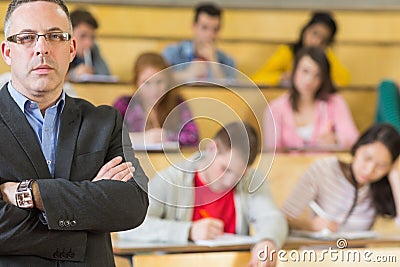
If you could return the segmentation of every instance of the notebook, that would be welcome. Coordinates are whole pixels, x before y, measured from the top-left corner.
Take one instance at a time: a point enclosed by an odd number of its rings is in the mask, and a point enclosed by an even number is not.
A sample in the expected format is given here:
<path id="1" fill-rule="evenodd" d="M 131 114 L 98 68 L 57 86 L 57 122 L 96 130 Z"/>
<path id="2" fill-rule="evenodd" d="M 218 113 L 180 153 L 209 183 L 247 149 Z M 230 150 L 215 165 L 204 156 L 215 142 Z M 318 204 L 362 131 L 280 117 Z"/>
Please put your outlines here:
<path id="1" fill-rule="evenodd" d="M 219 235 L 216 239 L 208 240 L 199 240 L 195 241 L 195 244 L 202 246 L 206 246 L 210 247 L 221 246 L 240 245 L 247 244 L 252 244 L 256 243 L 256 241 L 253 237 L 244 235 L 241 235 L 231 234 L 226 233 L 220 236 Z"/>
<path id="2" fill-rule="evenodd" d="M 316 232 L 312 231 L 296 230 L 292 230 L 291 233 L 292 236 L 302 237 L 306 237 L 315 239 L 328 240 L 336 240 L 340 238 L 348 239 L 349 240 L 360 239 L 364 239 L 377 238 L 379 234 L 377 232 L 373 231 L 351 231 L 331 232 L 331 231 L 327 229 L 323 229 L 323 230 Z"/>

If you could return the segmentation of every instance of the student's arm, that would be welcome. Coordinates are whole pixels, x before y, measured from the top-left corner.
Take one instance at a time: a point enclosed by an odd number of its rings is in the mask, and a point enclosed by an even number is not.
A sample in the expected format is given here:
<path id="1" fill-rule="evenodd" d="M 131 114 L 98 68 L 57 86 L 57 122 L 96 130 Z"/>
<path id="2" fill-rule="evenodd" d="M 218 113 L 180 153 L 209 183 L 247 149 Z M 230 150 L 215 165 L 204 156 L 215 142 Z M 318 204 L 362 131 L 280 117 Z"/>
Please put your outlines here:
<path id="1" fill-rule="evenodd" d="M 351 79 L 349 71 L 346 68 L 339 60 L 336 56 L 331 48 L 327 48 L 326 53 L 326 55 L 329 61 L 331 68 L 331 76 L 334 83 L 335 84 L 339 86 L 345 86 L 349 84 Z"/>
<path id="2" fill-rule="evenodd" d="M 308 230 L 315 231 L 312 220 L 308 217 L 304 219 L 304 212 L 307 208 L 310 202 L 310 201 L 314 200 L 317 194 L 317 181 L 321 172 L 318 161 L 312 164 L 306 171 L 302 177 L 297 183 L 294 189 L 288 198 L 284 203 L 283 210 L 289 223 L 290 228 L 304 230 Z"/>
<path id="3" fill-rule="evenodd" d="M 329 106 L 330 111 L 328 112 L 333 112 L 333 118 L 334 120 L 333 125 L 337 140 L 338 144 L 343 146 L 349 148 L 355 143 L 359 136 L 359 132 L 355 125 L 351 112 L 346 102 L 342 96 L 338 94 L 334 94 L 329 102 L 330 108 Z"/>
<path id="4" fill-rule="evenodd" d="M 281 79 L 284 74 L 291 71 L 293 63 L 294 58 L 291 49 L 288 45 L 281 45 L 277 50 L 267 61 L 260 70 L 259 70 L 252 76 L 252 80 L 257 84 L 263 84 L 272 86 L 276 86 L 280 85 Z"/>
<path id="5" fill-rule="evenodd" d="M 175 167 L 171 167 L 166 170 L 159 173 L 149 181 L 149 206 L 146 218 L 142 225 L 134 229 L 118 233 L 120 239 L 126 239 L 145 242 L 187 242 L 189 239 L 190 229 L 192 224 L 191 219 L 183 220 L 179 214 L 190 212 L 190 209 L 184 207 L 180 208 L 176 206 L 178 204 L 185 204 L 178 201 L 178 196 L 181 195 L 182 184 L 176 185 L 174 181 L 178 177 L 183 179 L 179 171 L 176 171 Z M 171 205 L 172 201 L 175 205 Z"/>

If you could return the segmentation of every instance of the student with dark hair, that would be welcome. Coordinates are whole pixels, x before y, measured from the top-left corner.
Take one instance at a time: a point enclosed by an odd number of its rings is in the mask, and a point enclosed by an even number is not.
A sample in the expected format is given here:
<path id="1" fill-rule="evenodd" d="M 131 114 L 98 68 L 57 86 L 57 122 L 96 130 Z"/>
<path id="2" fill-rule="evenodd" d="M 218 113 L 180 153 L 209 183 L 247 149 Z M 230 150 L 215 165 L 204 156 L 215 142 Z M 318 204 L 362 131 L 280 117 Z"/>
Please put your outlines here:
<path id="1" fill-rule="evenodd" d="M 78 9 L 71 12 L 71 20 L 73 28 L 72 36 L 76 39 L 77 45 L 76 56 L 70 64 L 68 75 L 70 80 L 79 80 L 79 76 L 86 74 L 91 74 L 110 75 L 109 69 L 106 63 L 102 57 L 99 48 L 95 42 L 95 32 L 99 26 L 98 23 L 91 13 L 86 10 Z"/>
<path id="2" fill-rule="evenodd" d="M 273 86 L 289 86 L 293 63 L 296 53 L 304 47 L 317 46 L 324 49 L 331 66 L 331 74 L 333 82 L 339 86 L 344 86 L 349 84 L 350 80 L 350 75 L 348 71 L 339 61 L 330 47 L 333 44 L 335 35 L 337 31 L 336 23 L 330 13 L 324 12 L 315 12 L 312 16 L 308 23 L 302 29 L 298 40 L 294 44 L 281 45 L 278 49 L 263 66 L 263 67 L 254 74 L 252 77 L 255 83 Z"/>
<path id="3" fill-rule="evenodd" d="M 231 67 L 235 67 L 235 63 L 233 59 L 218 49 L 217 45 L 218 37 L 220 31 L 222 18 L 222 11 L 217 5 L 210 3 L 200 3 L 195 9 L 194 21 L 192 26 L 193 36 L 193 40 L 189 40 L 170 45 L 165 48 L 163 52 L 163 56 L 168 63 L 173 66 L 178 64 L 199 61 L 204 62 L 201 64 L 184 64 L 176 67 L 176 76 L 177 80 L 182 82 L 203 79 L 216 79 L 235 78 L 235 73 L 230 67 L 222 67 L 218 64 L 205 64 L 205 62 L 217 62 Z"/>
<path id="4" fill-rule="evenodd" d="M 220 129 L 204 151 L 197 153 L 181 164 L 176 164 L 157 174 L 150 182 L 149 186 L 150 204 L 148 213 L 143 225 L 135 231 L 119 232 L 119 238 L 124 239 L 164 242 L 184 242 L 191 240 L 214 239 L 224 233 L 231 233 L 248 235 L 250 224 L 254 227 L 254 238 L 258 241 L 252 251 L 251 266 L 257 266 L 257 252 L 266 246 L 270 249 L 276 249 L 282 246 L 287 234 L 287 224 L 283 216 L 273 202 L 267 180 L 263 182 L 257 190 L 251 192 L 250 182 L 266 179 L 260 173 L 251 167 L 257 155 L 259 144 L 257 134 L 253 127 L 242 122 L 233 122 Z M 274 266 L 270 261 L 268 266 Z"/>
<path id="5" fill-rule="evenodd" d="M 351 149 L 352 158 L 350 162 L 346 162 L 334 157 L 321 159 L 312 164 L 298 183 L 290 196 L 285 203 L 283 209 L 292 228 L 304 230 L 319 231 L 327 228 L 332 231 L 367 230 L 371 228 L 378 214 L 399 218 L 400 204 L 400 186 L 399 166 L 396 162 L 400 152 L 400 135 L 390 124 L 376 124 L 368 129 L 358 140 Z M 314 213 L 306 218 L 300 216 L 312 200 L 327 214 L 324 218 Z"/>
<path id="6" fill-rule="evenodd" d="M 358 137 L 359 133 L 353 121 L 352 116 L 346 103 L 342 96 L 337 93 L 330 76 L 330 66 L 323 50 L 317 47 L 305 47 L 299 51 L 295 60 L 291 80 L 291 86 L 289 92 L 272 101 L 270 105 L 271 114 L 267 108 L 264 119 L 264 140 L 265 148 L 270 149 L 278 148 L 279 149 L 291 148 L 318 147 L 336 145 L 345 149 L 351 147 Z"/>

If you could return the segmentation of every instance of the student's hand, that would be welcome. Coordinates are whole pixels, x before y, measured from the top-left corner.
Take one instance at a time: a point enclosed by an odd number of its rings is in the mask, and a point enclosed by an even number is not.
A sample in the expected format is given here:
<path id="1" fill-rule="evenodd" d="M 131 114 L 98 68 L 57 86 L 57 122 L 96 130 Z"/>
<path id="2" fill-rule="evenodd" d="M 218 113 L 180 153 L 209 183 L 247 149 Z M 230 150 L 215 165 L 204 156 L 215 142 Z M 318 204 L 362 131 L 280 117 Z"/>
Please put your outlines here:
<path id="1" fill-rule="evenodd" d="M 208 61 L 218 62 L 217 57 L 217 49 L 216 44 L 217 43 L 209 41 L 211 42 L 202 42 L 198 44 L 197 43 L 196 52 L 199 57 L 200 56 Z"/>
<path id="2" fill-rule="evenodd" d="M 276 256 L 277 258 L 277 253 L 272 254 L 274 257 L 272 260 L 270 257 L 272 249 L 273 250 L 277 251 L 277 249 L 274 243 L 268 240 L 264 240 L 266 241 L 261 241 L 256 244 L 252 249 L 251 252 L 251 257 L 248 266 L 253 267 L 275 267 L 277 261 Z M 267 252 L 269 255 L 265 255 L 261 253 L 260 252 L 260 251 Z M 259 256 L 263 259 L 267 259 L 264 261 L 260 261 Z"/>
<path id="3" fill-rule="evenodd" d="M 317 144 L 324 145 L 332 145 L 337 143 L 337 141 L 336 136 L 334 132 L 325 132 L 327 133 L 320 134 L 316 139 Z"/>
<path id="4" fill-rule="evenodd" d="M 82 64 L 77 65 L 72 71 L 72 76 L 74 77 L 78 77 L 84 74 L 93 74 L 94 72 L 93 68 L 89 66 L 82 63 Z"/>
<path id="5" fill-rule="evenodd" d="M 135 171 L 135 168 L 133 167 L 131 162 L 122 162 L 123 158 L 121 156 L 117 156 L 104 165 L 103 166 L 100 170 L 97 175 L 92 181 L 93 182 L 101 180 L 116 180 L 126 182 L 133 178 L 133 175 Z"/>
<path id="6" fill-rule="evenodd" d="M 320 231 L 324 229 L 328 229 L 333 232 L 337 232 L 339 227 L 339 223 L 335 221 L 333 221 L 317 216 L 316 216 L 312 219 L 311 220 L 311 230 L 314 231 Z"/>
<path id="7" fill-rule="evenodd" d="M 207 240 L 214 239 L 219 236 L 223 234 L 224 224 L 221 220 L 213 218 L 206 218 L 193 222 L 191 227 L 190 230 L 189 239 L 194 241 L 199 240 Z"/>
<path id="8" fill-rule="evenodd" d="M 165 131 L 164 132 L 162 128 L 151 128 L 153 129 L 146 130 L 145 133 L 144 139 L 144 143 L 160 143 L 164 140 L 166 140 Z"/>

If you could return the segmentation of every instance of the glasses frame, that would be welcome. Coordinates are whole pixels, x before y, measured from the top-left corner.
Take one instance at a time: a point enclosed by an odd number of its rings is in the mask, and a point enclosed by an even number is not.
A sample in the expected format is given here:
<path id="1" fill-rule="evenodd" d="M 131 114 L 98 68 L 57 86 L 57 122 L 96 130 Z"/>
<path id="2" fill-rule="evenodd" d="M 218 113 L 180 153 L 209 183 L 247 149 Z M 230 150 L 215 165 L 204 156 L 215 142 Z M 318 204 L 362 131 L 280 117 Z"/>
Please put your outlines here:
<path id="1" fill-rule="evenodd" d="M 38 41 L 39 37 L 43 36 L 44 37 L 46 41 L 55 42 L 66 42 L 70 40 L 71 40 L 71 34 L 66 32 L 49 32 L 47 33 L 42 34 L 34 33 L 20 33 L 9 36 L 6 39 L 7 41 L 12 42 L 17 44 L 26 45 L 30 45 L 34 44 Z M 24 43 L 18 42 L 18 39 L 17 39 L 19 35 L 23 35 L 26 34 L 32 34 L 36 35 L 36 40 L 31 43 Z M 50 40 L 50 35 L 55 33 L 59 33 L 63 35 L 64 39 L 65 40 L 54 41 L 56 40 Z"/>

